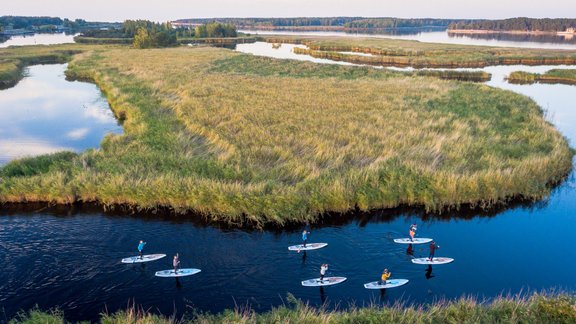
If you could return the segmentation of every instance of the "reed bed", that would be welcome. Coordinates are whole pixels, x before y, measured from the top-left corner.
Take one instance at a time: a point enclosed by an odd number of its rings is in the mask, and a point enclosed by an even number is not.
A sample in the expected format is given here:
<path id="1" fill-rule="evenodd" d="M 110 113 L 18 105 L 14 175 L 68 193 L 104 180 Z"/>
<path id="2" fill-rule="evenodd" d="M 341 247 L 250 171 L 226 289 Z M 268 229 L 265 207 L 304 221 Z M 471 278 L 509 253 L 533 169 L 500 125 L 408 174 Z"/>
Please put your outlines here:
<path id="1" fill-rule="evenodd" d="M 576 64 L 576 51 L 564 50 L 532 49 L 526 49 L 495 47 L 426 43 L 416 41 L 375 38 L 314 37 L 286 36 L 270 36 L 262 38 L 269 43 L 285 43 L 304 44 L 309 48 L 295 48 L 294 52 L 298 54 L 306 54 L 314 57 L 360 64 L 387 66 L 424 68 L 478 68 L 495 65 L 549 65 Z M 355 52 L 365 54 L 372 54 L 371 56 L 350 54 L 341 52 Z"/>
<path id="2" fill-rule="evenodd" d="M 263 313 L 257 313 L 249 308 L 224 311 L 218 314 L 197 314 L 180 318 L 159 316 L 132 306 L 126 310 L 111 314 L 104 313 L 99 322 L 103 324 L 120 324 L 129 323 L 133 324 L 212 323 L 351 323 L 405 323 L 410 324 L 427 323 L 576 323 L 576 300 L 573 295 L 566 294 L 551 296 L 535 294 L 528 297 L 502 297 L 489 302 L 484 302 L 471 297 L 465 297 L 452 301 L 440 301 L 424 306 L 405 305 L 400 303 L 390 306 L 373 305 L 361 308 L 352 306 L 345 310 L 330 310 L 324 307 L 316 308 L 303 303 L 289 294 L 287 305 L 274 308 L 270 311 Z M 20 314 L 8 323 L 13 324 L 45 323 L 66 324 L 65 315 L 61 311 L 43 312 L 36 308 L 28 312 Z"/>
<path id="3" fill-rule="evenodd" d="M 543 117 L 541 109 L 529 98 L 487 86 L 364 68 L 338 66 L 262 58 L 214 48 L 142 49 L 107 49 L 88 51 L 75 57 L 66 73 L 69 77 L 95 81 L 105 93 L 115 114 L 123 121 L 124 135 L 107 135 L 99 150 L 91 150 L 65 161 L 45 166 L 35 174 L 17 175 L 15 169 L 27 167 L 34 159 L 13 162 L 0 171 L 0 202 L 44 201 L 62 203 L 97 201 L 105 205 L 127 204 L 139 209 L 170 207 L 176 212 L 196 211 L 211 220 L 226 221 L 237 225 L 314 221 L 321 213 L 396 207 L 400 205 L 420 206 L 432 212 L 464 205 L 487 207 L 515 198 L 540 199 L 549 194 L 552 184 L 561 180 L 572 169 L 572 153 L 566 141 Z"/>
<path id="4" fill-rule="evenodd" d="M 523 72 L 524 71 L 516 71 L 511 73 L 507 78 L 509 83 L 518 84 L 531 84 L 535 83 L 560 84 L 576 85 L 576 69 L 552 69 L 543 74 Z"/>

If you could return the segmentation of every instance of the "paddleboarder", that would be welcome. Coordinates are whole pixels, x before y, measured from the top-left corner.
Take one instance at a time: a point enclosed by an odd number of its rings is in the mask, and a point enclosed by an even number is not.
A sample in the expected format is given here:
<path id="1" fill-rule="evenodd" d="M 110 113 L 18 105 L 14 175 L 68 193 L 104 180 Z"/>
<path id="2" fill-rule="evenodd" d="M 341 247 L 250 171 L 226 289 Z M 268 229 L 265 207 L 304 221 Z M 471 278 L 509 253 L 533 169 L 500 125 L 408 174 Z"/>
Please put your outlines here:
<path id="1" fill-rule="evenodd" d="M 306 245 L 308 238 L 309 233 L 305 228 L 302 233 L 302 237 L 303 243 L 302 245 L 305 249 Z"/>
<path id="2" fill-rule="evenodd" d="M 179 255 L 178 253 L 174 256 L 173 260 L 174 274 L 177 274 L 178 272 L 179 265 L 180 265 Z"/>
<path id="3" fill-rule="evenodd" d="M 323 283 L 323 279 L 325 275 L 327 270 L 328 270 L 328 264 L 322 264 L 320 268 L 320 282 Z"/>
<path id="4" fill-rule="evenodd" d="M 436 241 L 432 241 L 429 246 L 430 250 L 429 259 L 429 261 L 433 261 L 434 255 L 436 250 L 440 248 L 441 247 L 434 242 Z"/>
<path id="5" fill-rule="evenodd" d="M 410 241 L 413 241 L 417 230 L 417 226 L 414 222 L 414 224 L 410 225 L 409 230 Z"/>
<path id="6" fill-rule="evenodd" d="M 139 254 L 139 258 L 142 259 L 143 257 L 143 249 L 146 244 L 147 243 L 142 240 L 140 240 L 139 243 L 138 248 Z"/>
<path id="7" fill-rule="evenodd" d="M 383 270 L 379 284 L 384 285 L 385 285 L 387 281 L 390 278 L 391 274 L 391 273 L 387 268 Z"/>

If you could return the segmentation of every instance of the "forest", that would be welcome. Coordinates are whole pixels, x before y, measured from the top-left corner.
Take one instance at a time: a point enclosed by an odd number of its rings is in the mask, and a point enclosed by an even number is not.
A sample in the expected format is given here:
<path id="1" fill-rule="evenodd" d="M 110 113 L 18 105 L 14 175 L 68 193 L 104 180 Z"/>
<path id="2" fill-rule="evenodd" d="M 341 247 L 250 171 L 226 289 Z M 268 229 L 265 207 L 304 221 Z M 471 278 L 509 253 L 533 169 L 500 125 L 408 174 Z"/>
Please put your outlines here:
<path id="1" fill-rule="evenodd" d="M 552 19 L 548 18 L 540 19 L 520 17 L 501 20 L 481 20 L 464 22 L 464 21 L 451 23 L 447 29 L 485 30 L 498 31 L 538 31 L 555 32 L 564 31 L 569 28 L 576 28 L 576 19 L 570 19 L 564 18 Z"/>
<path id="2" fill-rule="evenodd" d="M 396 28 L 409 27 L 413 28 L 434 26 L 445 27 L 453 23 L 460 22 L 472 22 L 472 20 L 440 19 L 425 18 L 413 19 L 407 19 L 387 17 L 379 18 L 349 17 L 328 17 L 324 18 L 318 17 L 299 17 L 295 18 L 221 18 L 215 19 L 219 22 L 235 25 L 241 27 L 312 27 L 316 26 L 320 27 L 333 26 L 348 28 Z M 201 24 L 211 22 L 215 20 L 213 17 L 208 19 L 183 19 L 175 21 L 181 23 L 194 23 Z"/>

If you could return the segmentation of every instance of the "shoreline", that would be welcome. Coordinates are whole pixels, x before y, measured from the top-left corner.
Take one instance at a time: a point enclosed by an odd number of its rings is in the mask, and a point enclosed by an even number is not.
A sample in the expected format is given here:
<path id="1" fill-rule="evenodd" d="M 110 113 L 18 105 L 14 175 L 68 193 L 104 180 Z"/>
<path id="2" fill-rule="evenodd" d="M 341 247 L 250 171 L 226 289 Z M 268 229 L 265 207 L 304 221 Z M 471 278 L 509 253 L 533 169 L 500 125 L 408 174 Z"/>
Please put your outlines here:
<path id="1" fill-rule="evenodd" d="M 128 303 L 127 308 L 111 313 L 105 310 L 98 318 L 90 319 L 90 322 L 103 323 L 157 323 L 161 324 L 176 323 L 325 323 L 419 323 L 457 323 L 461 322 L 488 323 L 500 322 L 523 323 L 570 323 L 576 321 L 576 298 L 573 293 L 536 293 L 496 297 L 488 303 L 478 297 L 466 296 L 451 300 L 438 300 L 427 306 L 419 305 L 408 305 L 401 303 L 390 305 L 371 304 L 361 307 L 351 305 L 343 309 L 316 308 L 307 304 L 288 293 L 285 305 L 275 307 L 265 312 L 257 312 L 246 306 L 226 310 L 217 314 L 197 312 L 178 318 L 174 315 L 161 314 L 141 308 L 133 303 Z M 55 309 L 44 311 L 37 307 L 20 313 L 9 320 L 11 324 L 28 323 L 68 323 L 65 312 Z"/>

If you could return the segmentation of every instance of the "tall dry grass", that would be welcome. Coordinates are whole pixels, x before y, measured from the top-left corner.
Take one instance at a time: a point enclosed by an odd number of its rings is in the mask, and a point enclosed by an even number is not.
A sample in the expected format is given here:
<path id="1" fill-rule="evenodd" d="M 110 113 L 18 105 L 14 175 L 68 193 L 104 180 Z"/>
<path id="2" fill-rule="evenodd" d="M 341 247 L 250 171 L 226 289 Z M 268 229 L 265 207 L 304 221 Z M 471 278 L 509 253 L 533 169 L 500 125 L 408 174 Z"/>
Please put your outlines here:
<path id="1" fill-rule="evenodd" d="M 313 220 L 322 212 L 392 207 L 403 205 L 419 206 L 434 211 L 466 204 L 488 206 L 516 197 L 539 199 L 549 194 L 551 184 L 563 178 L 572 167 L 572 154 L 565 139 L 543 118 L 541 109 L 529 98 L 484 86 L 368 69 L 259 58 L 214 48 L 180 48 L 148 50 L 99 49 L 76 56 L 68 71 L 70 77 L 94 80 L 106 94 L 115 114 L 124 121 L 125 135 L 107 135 L 100 150 L 91 150 L 73 159 L 67 168 L 47 167 L 47 171 L 27 176 L 6 176 L 0 170 L 0 201 L 51 201 L 55 202 L 98 201 L 106 205 L 129 204 L 141 208 L 172 207 L 176 212 L 194 210 L 214 219 L 241 224 L 247 221 L 257 224 Z"/>
<path id="2" fill-rule="evenodd" d="M 294 52 L 298 54 L 306 54 L 315 57 L 360 64 L 425 68 L 453 68 L 462 67 L 475 68 L 496 65 L 549 65 L 576 64 L 576 51 L 570 50 L 532 49 L 461 45 L 451 44 L 427 43 L 418 41 L 380 38 L 332 37 L 274 36 L 266 36 L 264 40 L 271 43 L 284 43 L 305 44 L 308 48 L 295 48 Z M 355 52 L 363 54 L 373 54 L 369 56 L 349 54 L 341 52 Z"/>
<path id="3" fill-rule="evenodd" d="M 262 314 L 249 309 L 226 310 L 217 314 L 198 314 L 188 318 L 169 318 L 152 314 L 132 306 L 126 310 L 111 314 L 103 314 L 99 322 L 103 324 L 122 324 L 127 323 L 138 324 L 199 323 L 203 324 L 216 323 L 295 323 L 404 323 L 408 324 L 431 323 L 576 323 L 576 302 L 573 295 L 563 294 L 552 296 L 534 294 L 527 297 L 502 297 L 489 302 L 480 301 L 475 298 L 465 297 L 452 301 L 440 301 L 424 306 L 396 304 L 391 306 L 372 305 L 367 307 L 350 307 L 344 310 L 330 310 L 324 307 L 316 308 L 303 303 L 289 295 L 287 305 L 274 308 Z M 34 309 L 11 320 L 9 324 L 48 323 L 67 323 L 62 312 L 57 311 L 47 313 Z"/>

